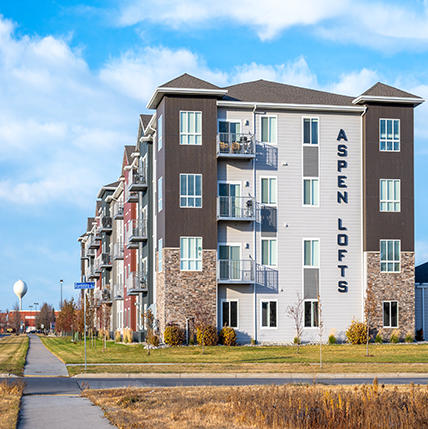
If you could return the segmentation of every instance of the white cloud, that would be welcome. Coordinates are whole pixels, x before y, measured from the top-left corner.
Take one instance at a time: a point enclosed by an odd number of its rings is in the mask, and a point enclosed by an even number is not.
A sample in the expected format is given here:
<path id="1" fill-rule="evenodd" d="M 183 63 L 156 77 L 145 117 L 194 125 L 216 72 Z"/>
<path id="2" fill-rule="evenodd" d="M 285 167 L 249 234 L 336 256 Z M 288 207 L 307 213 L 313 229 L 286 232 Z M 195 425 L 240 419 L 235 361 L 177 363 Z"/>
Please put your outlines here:
<path id="1" fill-rule="evenodd" d="M 428 48 L 428 15 L 426 2 L 408 2 L 401 4 L 366 0 L 357 2 L 349 0 L 301 0 L 297 2 L 293 0 L 264 0 L 263 5 L 257 0 L 219 0 L 215 2 L 196 0 L 185 0 L 178 2 L 171 0 L 129 0 L 122 3 L 118 24 L 124 26 L 133 25 L 140 22 L 149 21 L 180 31 L 188 29 L 226 26 L 230 24 L 252 28 L 262 40 L 270 40 L 276 37 L 282 32 L 292 27 L 303 27 L 321 37 L 343 43 L 349 43 L 391 50 L 424 49 Z"/>
<path id="2" fill-rule="evenodd" d="M 340 75 L 340 79 L 338 82 L 327 85 L 326 90 L 339 94 L 355 96 L 359 95 L 368 89 L 380 80 L 377 71 L 367 69 L 363 68 L 362 70 L 349 73 L 345 73 Z"/>

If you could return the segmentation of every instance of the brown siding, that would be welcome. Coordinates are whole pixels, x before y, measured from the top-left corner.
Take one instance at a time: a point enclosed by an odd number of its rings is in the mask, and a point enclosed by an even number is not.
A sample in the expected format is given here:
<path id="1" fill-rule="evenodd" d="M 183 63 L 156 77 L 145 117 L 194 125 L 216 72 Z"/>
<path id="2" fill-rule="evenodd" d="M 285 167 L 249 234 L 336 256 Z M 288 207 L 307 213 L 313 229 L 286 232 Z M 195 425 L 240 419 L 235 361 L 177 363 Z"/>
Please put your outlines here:
<path id="1" fill-rule="evenodd" d="M 158 152 L 157 173 L 157 178 L 163 175 L 163 212 L 158 218 L 158 238 L 164 238 L 163 248 L 180 248 L 180 236 L 199 236 L 203 238 L 203 249 L 217 249 L 216 201 L 217 185 L 216 137 L 217 129 L 217 107 L 215 98 L 165 97 L 158 107 L 158 117 L 162 111 L 164 127 L 163 149 Z M 180 208 L 179 191 L 179 173 L 187 173 L 202 174 L 202 208 Z M 180 145 L 179 126 L 179 115 L 181 110 L 202 112 L 202 145 Z"/>
<path id="2" fill-rule="evenodd" d="M 413 176 L 414 172 L 413 161 L 414 152 L 413 143 L 413 106 L 384 105 L 369 105 L 363 121 L 364 150 L 363 154 L 364 182 L 364 251 L 379 251 L 380 239 L 401 239 L 401 251 L 414 252 L 414 187 Z M 380 212 L 380 179 L 401 179 L 401 212 Z M 400 119 L 400 152 L 381 152 L 379 148 L 379 135 L 380 127 L 379 122 L 380 118 Z"/>

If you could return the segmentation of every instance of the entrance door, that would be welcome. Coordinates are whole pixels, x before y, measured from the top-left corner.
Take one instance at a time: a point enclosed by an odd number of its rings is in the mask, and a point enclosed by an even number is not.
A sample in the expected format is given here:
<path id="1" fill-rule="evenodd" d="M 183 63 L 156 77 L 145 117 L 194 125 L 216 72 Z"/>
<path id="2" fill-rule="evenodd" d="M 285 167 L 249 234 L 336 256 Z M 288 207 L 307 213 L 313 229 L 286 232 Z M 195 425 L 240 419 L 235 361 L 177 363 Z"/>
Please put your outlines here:
<path id="1" fill-rule="evenodd" d="M 220 271 L 220 280 L 241 280 L 240 259 L 240 246 L 219 245 L 219 249 Z"/>

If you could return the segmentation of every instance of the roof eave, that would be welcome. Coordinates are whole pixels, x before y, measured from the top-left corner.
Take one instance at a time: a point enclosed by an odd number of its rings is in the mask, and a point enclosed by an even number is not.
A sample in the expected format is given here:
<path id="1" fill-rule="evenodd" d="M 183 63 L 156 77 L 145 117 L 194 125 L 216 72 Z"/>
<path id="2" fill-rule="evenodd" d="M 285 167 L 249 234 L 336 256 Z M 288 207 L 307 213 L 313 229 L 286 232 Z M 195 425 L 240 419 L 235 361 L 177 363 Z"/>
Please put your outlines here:
<path id="1" fill-rule="evenodd" d="M 163 96 L 168 94 L 177 95 L 205 95 L 222 97 L 227 94 L 228 90 L 218 89 L 208 89 L 176 88 L 162 87 L 158 87 L 155 91 L 148 103 L 146 107 L 149 109 L 156 109 Z"/>
<path id="2" fill-rule="evenodd" d="M 375 96 L 361 95 L 352 101 L 353 104 L 363 104 L 367 102 L 391 103 L 402 104 L 411 104 L 416 107 L 426 101 L 425 99 L 417 97 L 399 97 L 379 96 Z"/>

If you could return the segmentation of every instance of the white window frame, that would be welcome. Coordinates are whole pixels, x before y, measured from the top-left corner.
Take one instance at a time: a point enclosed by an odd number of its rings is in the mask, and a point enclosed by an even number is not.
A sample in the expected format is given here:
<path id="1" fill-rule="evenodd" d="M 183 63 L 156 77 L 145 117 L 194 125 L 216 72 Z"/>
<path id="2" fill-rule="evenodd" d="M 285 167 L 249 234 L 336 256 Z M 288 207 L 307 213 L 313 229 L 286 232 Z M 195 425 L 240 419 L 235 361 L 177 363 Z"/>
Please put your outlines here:
<path id="1" fill-rule="evenodd" d="M 320 239 L 318 238 L 305 238 L 303 239 L 302 258 L 303 264 L 302 264 L 304 268 L 320 268 Z M 311 242 L 311 256 L 310 254 L 311 264 L 306 266 L 305 261 L 305 242 Z M 318 242 L 318 259 L 317 264 L 314 264 L 313 257 L 313 244 L 314 242 Z"/>
<path id="2" fill-rule="evenodd" d="M 276 115 L 261 115 L 260 118 L 260 139 L 261 143 L 273 145 L 277 145 L 278 143 L 278 116 Z M 263 118 L 275 118 L 275 141 L 263 141 Z M 270 121 L 268 121 L 269 126 L 268 133 L 270 136 L 271 132 L 271 128 Z"/>
<path id="3" fill-rule="evenodd" d="M 379 118 L 379 150 L 383 152 L 400 152 L 401 148 L 401 123 L 400 119 L 388 118 Z M 388 121 L 392 121 L 392 138 L 388 139 L 387 132 L 387 127 Z M 385 121 L 385 135 L 386 133 L 385 139 L 381 139 L 381 127 L 382 121 Z M 395 138 L 394 133 L 394 125 L 396 120 L 398 123 L 398 139 Z M 392 149 L 387 149 L 389 141 L 391 143 Z M 395 142 L 399 143 L 398 144 L 398 149 L 395 149 Z M 382 149 L 382 142 L 384 142 L 386 148 Z"/>
<path id="4" fill-rule="evenodd" d="M 260 250 L 261 264 L 262 266 L 273 267 L 277 267 L 278 265 L 278 237 L 262 237 L 260 240 L 260 246 L 261 252 Z M 264 264 L 263 261 L 263 241 L 267 241 L 269 242 L 268 251 L 268 258 L 270 263 L 268 264 Z M 271 243 L 272 241 L 276 242 L 276 257 L 274 263 L 275 264 L 272 264 L 271 247 Z"/>
<path id="5" fill-rule="evenodd" d="M 383 328 L 398 328 L 399 326 L 399 304 L 398 300 L 384 300 L 386 301 L 382 301 L 382 320 Z M 391 303 L 394 302 L 397 304 L 397 326 L 393 326 L 392 323 L 392 308 Z M 389 302 L 389 315 L 390 325 L 388 326 L 384 325 L 385 317 L 385 308 L 384 304 Z"/>
<path id="6" fill-rule="evenodd" d="M 191 272 L 202 271 L 203 267 L 203 241 L 202 237 L 197 237 L 181 236 L 180 239 L 180 271 L 186 271 Z M 195 258 L 182 258 L 181 251 L 182 253 L 182 240 L 188 240 L 190 239 L 195 239 Z M 195 269 L 183 268 L 182 267 L 182 262 L 186 262 L 189 263 L 190 261 L 194 261 L 195 265 Z M 196 240 L 200 240 L 200 256 L 199 253 L 199 249 L 198 249 Z M 199 267 L 198 269 L 198 262 L 200 262 Z M 189 243 L 187 247 L 189 250 Z"/>
<path id="7" fill-rule="evenodd" d="M 264 330 L 265 329 L 273 329 L 277 330 L 278 329 L 279 321 L 279 312 L 278 299 L 269 299 L 265 298 L 260 300 L 260 328 Z M 270 303 L 275 301 L 276 305 L 276 326 L 270 326 L 270 314 L 271 308 Z M 267 303 L 266 302 L 268 303 L 268 326 L 263 326 L 263 303 Z"/>
<path id="8" fill-rule="evenodd" d="M 317 318 L 317 324 L 313 323 L 315 322 L 314 311 L 314 307 L 313 303 L 318 303 L 318 299 L 305 299 L 303 305 L 303 325 L 304 329 L 317 329 L 319 325 L 319 310 L 318 305 L 320 304 L 317 304 L 318 317 Z M 311 303 L 311 326 L 306 326 L 305 321 L 306 323 L 306 317 L 305 319 L 306 311 L 306 303 Z"/>
<path id="9" fill-rule="evenodd" d="M 202 174 L 194 173 L 182 173 L 180 174 L 179 185 L 179 192 L 180 204 L 180 208 L 195 208 L 199 209 L 203 207 L 202 192 L 203 194 L 203 179 Z M 194 176 L 194 182 L 193 180 L 194 186 L 194 195 L 192 196 L 181 194 L 181 181 L 183 176 L 186 176 L 186 189 L 188 193 L 188 176 Z M 200 176 L 201 180 L 201 195 L 195 195 L 196 191 L 196 176 Z M 195 203 L 195 205 L 191 206 L 188 205 L 188 200 L 189 198 L 193 198 Z M 186 204 L 182 206 L 182 198 L 186 198 Z M 200 206 L 196 206 L 196 199 L 200 199 Z"/>
<path id="10" fill-rule="evenodd" d="M 276 207 L 278 204 L 278 180 L 277 176 L 264 176 L 260 178 L 260 200 L 262 205 Z M 268 180 L 268 203 L 264 203 L 263 200 L 263 180 Z M 275 188 L 276 186 L 275 193 L 275 202 L 271 202 L 271 180 L 275 180 Z"/>
<path id="11" fill-rule="evenodd" d="M 401 240 L 393 239 L 384 239 L 380 240 L 380 272 L 383 273 L 400 273 L 401 271 Z M 399 244 L 399 260 L 396 260 L 393 255 L 393 259 L 388 259 L 388 243 L 389 243 L 392 242 L 394 247 L 393 252 L 394 255 L 395 251 L 395 246 L 398 241 Z M 386 259 L 382 261 L 382 242 L 385 242 L 386 249 L 385 253 L 386 255 Z M 395 264 L 399 263 L 399 270 L 395 270 Z M 393 264 L 393 268 L 391 271 L 389 268 L 389 264 Z M 382 264 L 385 264 L 386 269 L 381 269 L 383 268 Z"/>
<path id="12" fill-rule="evenodd" d="M 320 203 L 320 182 L 319 178 L 311 177 L 303 177 L 303 181 L 302 200 L 302 205 L 305 207 L 318 207 L 320 206 L 319 201 Z M 310 181 L 310 201 L 312 201 L 308 204 L 305 203 L 305 181 Z M 314 204 L 313 201 L 314 192 L 313 191 L 313 183 L 315 180 L 318 184 L 317 193 L 317 204 Z"/>
<path id="13" fill-rule="evenodd" d="M 401 179 L 380 179 L 379 186 L 380 186 L 379 190 L 380 200 L 380 212 L 401 212 Z M 398 194 L 398 199 L 392 198 L 388 198 L 389 190 L 389 185 L 392 181 L 393 185 L 393 190 L 394 196 L 392 197 L 397 197 L 395 194 L 396 192 L 396 184 L 398 183 Z M 382 183 L 385 182 L 386 188 L 386 198 L 382 199 Z M 393 206 L 393 210 L 389 210 L 388 208 L 391 203 Z M 398 204 L 398 210 L 395 210 L 396 204 Z M 382 204 L 386 205 L 384 209 L 382 209 Z"/>
<path id="14" fill-rule="evenodd" d="M 163 176 L 161 176 L 158 180 L 158 212 L 160 212 L 163 208 Z"/>
<path id="15" fill-rule="evenodd" d="M 162 257 L 163 251 L 163 240 L 161 237 L 158 241 L 158 272 L 162 272 L 163 270 L 163 261 Z"/>
<path id="16" fill-rule="evenodd" d="M 157 121 L 157 137 L 158 147 L 158 151 L 162 149 L 163 143 L 163 117 L 164 116 L 160 115 Z"/>
<path id="17" fill-rule="evenodd" d="M 231 327 L 235 329 L 239 329 L 239 314 L 240 316 L 239 307 L 239 299 L 221 299 L 221 312 L 220 319 L 222 324 L 223 322 L 223 303 L 228 302 L 228 303 L 235 302 L 237 303 L 237 326 L 233 326 L 229 325 Z M 230 314 L 230 305 L 229 308 L 229 320 L 231 319 Z M 220 327 L 223 328 L 224 324 Z"/>
<path id="18" fill-rule="evenodd" d="M 303 118 L 302 116 L 302 143 L 304 146 L 308 146 L 313 147 L 319 146 L 320 138 L 320 119 L 321 118 L 317 117 L 304 116 Z M 305 127 L 304 129 L 305 120 L 309 120 L 310 122 L 310 143 L 305 143 Z M 312 143 L 312 121 L 316 121 L 317 125 L 317 143 Z"/>
<path id="19" fill-rule="evenodd" d="M 179 129 L 180 141 L 180 145 L 202 145 L 202 111 L 180 111 L 179 116 Z M 194 113 L 195 115 L 195 131 L 196 129 L 196 122 L 197 124 L 196 118 L 196 114 L 200 114 L 200 128 L 201 128 L 200 132 L 196 132 L 196 131 L 191 133 L 187 131 L 186 132 L 182 132 L 182 115 L 185 114 L 187 123 L 188 125 L 188 114 L 190 113 Z M 191 136 L 195 137 L 194 138 L 195 143 L 188 143 L 190 135 Z M 187 141 L 188 142 L 182 142 L 182 136 L 183 138 L 184 136 Z M 199 139 L 196 138 L 199 137 L 200 139 L 200 143 L 195 142 Z M 187 130 L 187 125 L 186 124 L 186 128 Z"/>

